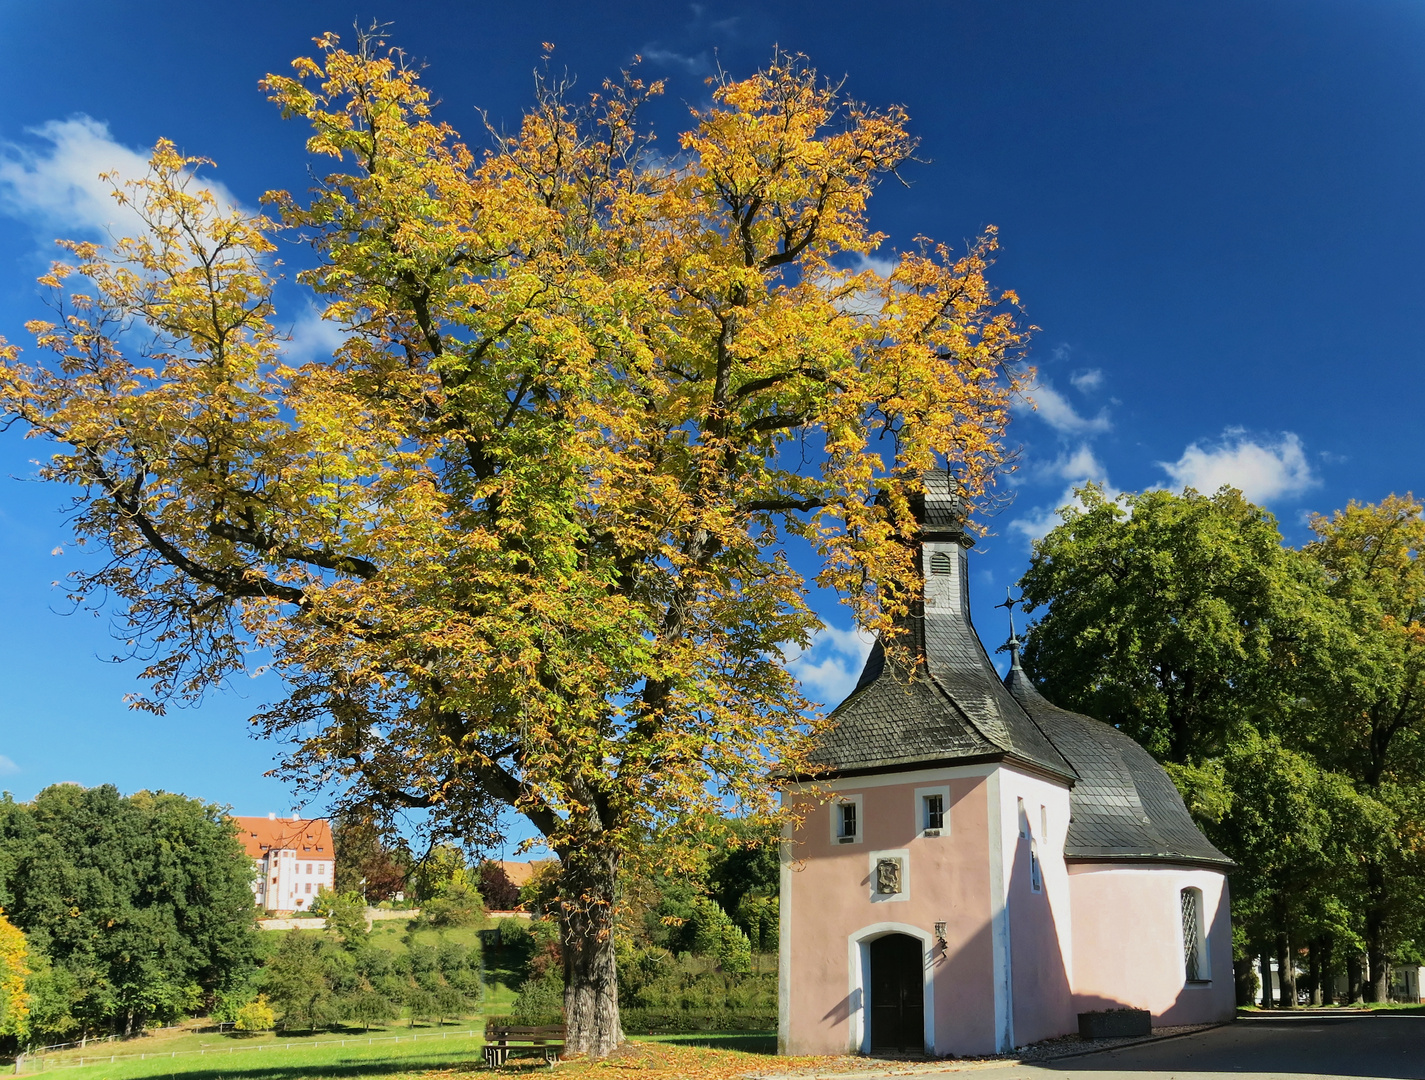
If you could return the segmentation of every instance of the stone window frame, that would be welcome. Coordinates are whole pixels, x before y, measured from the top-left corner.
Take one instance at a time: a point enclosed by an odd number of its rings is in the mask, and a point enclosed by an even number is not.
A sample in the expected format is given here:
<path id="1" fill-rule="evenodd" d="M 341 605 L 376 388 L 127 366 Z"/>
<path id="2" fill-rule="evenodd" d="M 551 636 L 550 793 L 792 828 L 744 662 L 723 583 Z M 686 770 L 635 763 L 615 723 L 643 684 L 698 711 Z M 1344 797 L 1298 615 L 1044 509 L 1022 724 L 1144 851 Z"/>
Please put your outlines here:
<path id="1" fill-rule="evenodd" d="M 952 830 L 950 788 L 949 783 L 914 788 L 913 819 L 915 827 L 914 836 L 919 839 L 926 839 L 926 827 L 924 809 L 924 797 L 938 795 L 942 796 L 943 821 L 939 834 L 940 839 L 951 835 Z"/>
<path id="2" fill-rule="evenodd" d="M 860 844 L 864 841 L 865 822 L 862 794 L 838 794 L 831 800 L 830 827 L 830 840 L 833 847 Z M 854 836 L 849 840 L 843 839 L 841 831 L 842 817 L 840 807 L 844 804 L 854 805 L 856 827 Z"/>
<path id="3" fill-rule="evenodd" d="M 1178 890 L 1177 921 L 1179 928 L 1180 955 L 1183 959 L 1184 984 L 1186 988 L 1204 988 L 1212 985 L 1212 976 L 1210 956 L 1209 928 L 1207 924 L 1205 908 L 1205 898 L 1202 888 L 1192 885 L 1187 885 Z M 1196 942 L 1196 967 L 1197 979 L 1189 978 L 1187 950 L 1188 946 L 1185 923 L 1185 901 L 1188 893 L 1195 894 Z"/>

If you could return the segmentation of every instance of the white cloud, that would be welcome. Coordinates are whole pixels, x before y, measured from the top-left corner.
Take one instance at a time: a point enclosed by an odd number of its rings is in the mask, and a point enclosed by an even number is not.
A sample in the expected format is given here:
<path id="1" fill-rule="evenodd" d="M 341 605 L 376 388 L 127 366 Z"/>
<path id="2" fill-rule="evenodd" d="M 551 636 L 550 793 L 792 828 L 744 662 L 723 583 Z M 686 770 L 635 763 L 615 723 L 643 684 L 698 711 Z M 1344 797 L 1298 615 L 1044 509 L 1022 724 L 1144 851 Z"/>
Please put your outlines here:
<path id="1" fill-rule="evenodd" d="M 854 253 L 852 271 L 858 273 L 866 270 L 870 270 L 883 279 L 889 278 L 899 265 L 900 259 L 894 256 L 889 257 Z"/>
<path id="2" fill-rule="evenodd" d="M 1285 432 L 1275 440 L 1254 440 L 1241 428 L 1230 428 L 1214 443 L 1193 442 L 1176 462 L 1158 462 L 1178 487 L 1189 487 L 1209 495 L 1225 485 L 1238 488 L 1248 500 L 1263 503 L 1302 492 L 1320 482 L 1313 473 L 1300 438 L 1292 432 Z"/>
<path id="3" fill-rule="evenodd" d="M 289 364 L 298 365 L 310 362 L 328 360 L 346 339 L 347 334 L 337 323 L 323 319 L 319 308 L 309 304 L 297 318 L 290 331 L 291 339 L 284 348 Z"/>
<path id="4" fill-rule="evenodd" d="M 1099 388 L 1104 378 L 1102 370 L 1094 368 L 1081 370 L 1073 374 L 1070 378 L 1071 384 L 1082 393 L 1089 393 Z"/>
<path id="5" fill-rule="evenodd" d="M 4 755 L 0 755 L 0 775 L 14 775 L 21 771 L 18 765 L 11 759 Z"/>
<path id="6" fill-rule="evenodd" d="M 802 689 L 807 697 L 829 707 L 837 706 L 853 690 L 873 644 L 873 640 L 860 629 L 844 630 L 828 625 L 816 635 L 807 651 L 787 660 L 787 668 L 802 684 Z"/>
<path id="7" fill-rule="evenodd" d="M 681 68 L 692 75 L 707 75 L 714 71 L 706 51 L 693 55 L 682 54 L 674 50 L 651 46 L 638 50 L 641 57 L 657 65 Z"/>
<path id="8" fill-rule="evenodd" d="M 82 114 L 63 120 L 52 120 L 26 131 L 41 145 L 0 142 L 0 212 L 25 221 L 39 229 L 86 235 L 135 235 L 142 227 L 133 211 L 116 203 L 110 183 L 99 179 L 101 173 L 118 172 L 118 182 L 142 177 L 148 172 L 148 153 L 114 141 L 107 124 Z M 235 206 L 239 203 L 222 185 L 204 180 L 204 184 L 223 206 Z"/>
<path id="9" fill-rule="evenodd" d="M 1047 383 L 1039 383 L 1027 392 L 1026 397 L 1034 406 L 1038 416 L 1061 434 L 1070 435 L 1100 434 L 1111 430 L 1112 425 L 1106 410 L 1101 410 L 1097 416 L 1091 418 L 1082 416 L 1066 398 Z"/>
<path id="10" fill-rule="evenodd" d="M 1061 521 L 1059 511 L 1062 506 L 1082 506 L 1075 493 L 1076 488 L 1092 482 L 1109 491 L 1113 490 L 1105 467 L 1098 459 L 1089 445 L 1085 443 L 1072 450 L 1061 453 L 1055 461 L 1040 471 L 1046 479 L 1059 479 L 1067 482 L 1058 500 L 1051 505 L 1040 506 L 1010 524 L 1010 529 L 1031 541 L 1041 538 Z"/>

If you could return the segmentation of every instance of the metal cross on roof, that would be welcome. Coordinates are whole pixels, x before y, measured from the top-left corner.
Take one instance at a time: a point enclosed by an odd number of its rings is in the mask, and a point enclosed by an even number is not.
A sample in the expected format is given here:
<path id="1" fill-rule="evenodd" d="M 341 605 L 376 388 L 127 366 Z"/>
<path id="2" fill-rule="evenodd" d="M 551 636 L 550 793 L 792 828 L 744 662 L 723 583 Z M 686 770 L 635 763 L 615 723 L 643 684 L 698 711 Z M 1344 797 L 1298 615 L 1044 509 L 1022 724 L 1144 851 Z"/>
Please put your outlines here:
<path id="1" fill-rule="evenodd" d="M 1012 666 L 1018 666 L 1019 662 L 1018 655 L 1019 649 L 1022 643 L 1016 633 L 1013 618 L 1013 611 L 1022 601 L 1022 595 L 1020 600 L 1016 600 L 1012 597 L 1010 587 L 1006 587 L 1006 600 L 994 606 L 998 608 L 1006 608 L 1010 626 L 1010 634 L 1005 646 L 1011 653 Z"/>

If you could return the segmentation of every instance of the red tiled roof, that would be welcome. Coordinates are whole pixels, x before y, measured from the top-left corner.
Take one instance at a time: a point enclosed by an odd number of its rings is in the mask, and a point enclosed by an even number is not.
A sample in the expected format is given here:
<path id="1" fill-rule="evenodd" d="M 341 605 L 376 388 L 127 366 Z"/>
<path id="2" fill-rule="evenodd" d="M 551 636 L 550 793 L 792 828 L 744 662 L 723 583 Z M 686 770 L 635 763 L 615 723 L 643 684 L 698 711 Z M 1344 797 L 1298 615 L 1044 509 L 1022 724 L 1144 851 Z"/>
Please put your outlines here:
<path id="1" fill-rule="evenodd" d="M 511 883 L 517 887 L 521 887 L 529 882 L 538 868 L 555 860 L 538 860 L 523 862 L 496 860 L 497 865 L 501 866 Z"/>
<path id="2" fill-rule="evenodd" d="M 329 860 L 335 857 L 330 825 L 326 819 L 312 819 L 272 818 L 264 817 L 234 817 L 238 830 L 238 834 L 250 858 L 261 859 L 270 848 L 294 850 L 302 857 Z"/>

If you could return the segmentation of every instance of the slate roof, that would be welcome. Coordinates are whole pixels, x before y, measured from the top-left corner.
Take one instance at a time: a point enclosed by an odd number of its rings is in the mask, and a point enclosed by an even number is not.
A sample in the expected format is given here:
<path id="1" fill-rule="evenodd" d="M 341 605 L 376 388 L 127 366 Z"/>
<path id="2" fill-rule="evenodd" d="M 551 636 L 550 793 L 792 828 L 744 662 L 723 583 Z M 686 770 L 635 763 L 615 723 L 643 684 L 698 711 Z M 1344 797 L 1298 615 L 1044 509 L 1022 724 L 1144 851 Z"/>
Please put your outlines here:
<path id="1" fill-rule="evenodd" d="M 1073 765 L 1079 778 L 1071 793 L 1071 818 L 1065 842 L 1065 857 L 1086 860 L 1143 860 L 1204 863 L 1229 868 L 1235 864 L 1209 842 L 1192 820 L 1174 784 L 1159 763 L 1137 742 L 1106 723 L 1056 707 L 1039 693 L 1019 663 L 1016 650 L 1005 684 L 1017 701 Z"/>
<path id="2" fill-rule="evenodd" d="M 962 574 L 956 569 L 952 577 L 961 591 L 959 602 L 923 607 L 908 617 L 910 649 L 925 661 L 909 679 L 904 668 L 887 663 L 881 643 L 876 643 L 853 693 L 832 714 L 833 725 L 817 740 L 811 760 L 838 773 L 944 762 L 969 758 L 1010 758 L 1071 781 L 1075 772 L 1002 684 L 968 618 Z M 955 551 L 972 543 L 965 534 L 962 508 L 952 477 L 942 471 L 926 475 L 927 494 L 915 506 L 924 539 L 948 542 Z"/>

